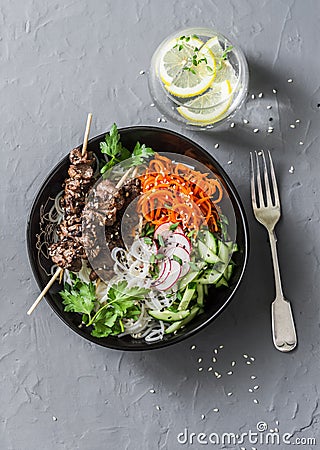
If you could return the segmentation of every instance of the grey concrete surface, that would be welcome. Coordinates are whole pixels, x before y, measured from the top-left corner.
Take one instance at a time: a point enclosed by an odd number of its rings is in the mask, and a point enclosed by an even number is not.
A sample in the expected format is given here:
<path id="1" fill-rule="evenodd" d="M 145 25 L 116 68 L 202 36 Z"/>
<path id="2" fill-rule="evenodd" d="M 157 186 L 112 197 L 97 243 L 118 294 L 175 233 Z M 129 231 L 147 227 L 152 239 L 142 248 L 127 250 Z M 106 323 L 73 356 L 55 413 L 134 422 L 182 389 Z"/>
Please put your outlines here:
<path id="1" fill-rule="evenodd" d="M 319 369 L 319 257 L 320 251 L 319 228 L 319 136 L 320 94 L 319 81 L 320 3 L 315 0 L 214 0 L 117 0 L 64 0 L 0 0 L 0 21 L 1 203 L 0 422 L 0 450 L 143 450 L 193 448 L 295 449 L 296 438 L 317 438 L 317 445 L 305 444 L 301 448 L 311 449 L 320 448 Z M 189 132 L 170 122 L 159 125 L 182 132 L 206 147 L 226 169 L 239 191 L 247 211 L 251 237 L 251 253 L 245 279 L 230 307 L 206 330 L 179 345 L 160 351 L 130 354 L 108 350 L 91 345 L 69 330 L 43 302 L 30 319 L 25 312 L 39 293 L 27 260 L 25 240 L 26 219 L 32 200 L 49 170 L 75 145 L 81 141 L 87 112 L 93 110 L 94 116 L 91 135 L 106 131 L 115 120 L 119 126 L 139 124 L 157 124 L 158 112 L 150 103 L 146 76 L 138 72 L 148 69 L 152 52 L 164 37 L 179 28 L 199 25 L 213 26 L 238 41 L 247 56 L 250 68 L 250 98 L 234 120 L 236 127 L 230 128 L 228 124 L 210 134 Z M 266 233 L 252 217 L 249 199 L 249 151 L 263 148 L 272 150 L 280 183 L 283 217 L 278 229 L 279 253 L 285 292 L 293 304 L 299 340 L 299 348 L 291 354 L 281 354 L 273 348 L 270 326 L 270 304 L 274 296 L 272 267 Z M 270 429 L 293 435 L 291 444 L 272 445 L 253 443 L 219 445 L 194 443 L 180 444 L 176 437 L 187 428 L 189 433 L 255 432 L 258 421 L 264 421 Z M 271 122 L 275 133 L 265 133 Z M 226 375 L 234 360 L 233 375 Z M 222 378 L 216 378 L 213 371 L 221 372 Z M 261 92 L 263 98 L 251 98 Z M 244 354 L 256 360 L 245 359 Z"/>

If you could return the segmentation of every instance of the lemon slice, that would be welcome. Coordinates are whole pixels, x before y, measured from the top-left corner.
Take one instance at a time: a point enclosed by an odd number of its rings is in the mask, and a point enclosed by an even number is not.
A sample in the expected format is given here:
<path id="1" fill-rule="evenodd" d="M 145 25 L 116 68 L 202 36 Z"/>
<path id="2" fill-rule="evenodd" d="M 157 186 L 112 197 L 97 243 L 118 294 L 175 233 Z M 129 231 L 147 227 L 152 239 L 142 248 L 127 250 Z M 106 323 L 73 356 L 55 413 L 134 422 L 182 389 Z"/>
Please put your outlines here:
<path id="1" fill-rule="evenodd" d="M 203 125 L 208 125 L 213 123 L 220 119 L 229 109 L 232 99 L 231 92 L 232 94 L 232 87 L 229 80 L 226 80 L 222 82 L 213 84 L 209 91 L 195 99 L 187 102 L 184 106 L 177 107 L 177 110 L 184 118 L 188 120 L 190 124 Z"/>
<path id="2" fill-rule="evenodd" d="M 233 67 L 228 60 L 222 60 L 221 58 L 223 57 L 224 51 L 217 37 L 213 37 L 206 42 L 204 46 L 210 50 L 213 54 L 215 58 L 216 62 L 216 73 L 215 82 L 219 83 L 229 79 L 229 81 L 233 90 L 235 88 L 238 82 L 238 78 L 235 71 Z"/>
<path id="3" fill-rule="evenodd" d="M 161 49 L 159 56 L 159 74 L 161 79 L 164 84 L 170 84 L 177 75 L 183 68 L 192 57 L 195 52 L 195 49 L 200 49 L 204 43 L 199 39 L 195 37 L 190 36 L 188 42 L 179 38 L 176 38 L 170 41 L 166 44 Z"/>
<path id="4" fill-rule="evenodd" d="M 205 47 L 206 47 L 211 50 L 211 51 L 214 55 L 216 59 L 217 60 L 221 58 L 223 54 L 224 51 L 219 41 L 217 36 L 214 37 L 210 39 L 205 43 Z"/>
<path id="5" fill-rule="evenodd" d="M 212 53 L 209 49 L 202 47 L 196 54 L 198 64 L 194 65 L 190 61 L 183 67 L 170 84 L 166 84 L 165 87 L 168 91 L 168 92 L 177 97 L 185 98 L 190 97 L 194 97 L 203 93 L 209 88 L 215 79 L 216 69 L 215 59 Z"/>

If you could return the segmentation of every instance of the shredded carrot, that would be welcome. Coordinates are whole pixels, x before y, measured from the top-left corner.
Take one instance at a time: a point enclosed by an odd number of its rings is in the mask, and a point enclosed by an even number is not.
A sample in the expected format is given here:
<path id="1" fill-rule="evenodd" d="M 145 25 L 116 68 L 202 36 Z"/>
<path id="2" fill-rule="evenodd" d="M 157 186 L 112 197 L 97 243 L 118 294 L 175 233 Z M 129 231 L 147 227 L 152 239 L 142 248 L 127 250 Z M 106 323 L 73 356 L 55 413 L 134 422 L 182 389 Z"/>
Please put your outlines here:
<path id="1" fill-rule="evenodd" d="M 218 231 L 219 208 L 218 203 L 222 202 L 223 190 L 220 182 L 216 179 L 208 177 L 209 173 L 201 173 L 188 167 L 182 163 L 175 164 L 168 158 L 162 155 L 156 154 L 149 164 L 144 175 L 140 176 L 142 188 L 142 194 L 139 199 L 138 204 L 145 219 L 152 224 L 156 226 L 170 221 L 175 223 L 180 222 L 183 228 L 199 230 L 200 226 L 205 224 L 213 231 Z"/>

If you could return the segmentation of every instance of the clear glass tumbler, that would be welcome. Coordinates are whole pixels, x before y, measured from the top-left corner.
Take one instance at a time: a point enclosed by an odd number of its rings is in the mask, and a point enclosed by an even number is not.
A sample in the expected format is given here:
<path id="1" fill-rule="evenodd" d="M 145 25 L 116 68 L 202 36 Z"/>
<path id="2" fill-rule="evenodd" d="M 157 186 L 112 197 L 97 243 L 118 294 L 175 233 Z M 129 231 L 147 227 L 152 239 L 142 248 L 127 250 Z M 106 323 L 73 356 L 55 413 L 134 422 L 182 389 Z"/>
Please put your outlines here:
<path id="1" fill-rule="evenodd" d="M 240 48 L 223 35 L 210 28 L 191 28 L 179 31 L 171 35 L 162 42 L 153 55 L 149 72 L 149 89 L 154 102 L 161 113 L 168 118 L 195 130 L 205 130 L 212 129 L 233 115 L 240 107 L 247 96 L 248 86 L 248 68 L 245 56 Z"/>

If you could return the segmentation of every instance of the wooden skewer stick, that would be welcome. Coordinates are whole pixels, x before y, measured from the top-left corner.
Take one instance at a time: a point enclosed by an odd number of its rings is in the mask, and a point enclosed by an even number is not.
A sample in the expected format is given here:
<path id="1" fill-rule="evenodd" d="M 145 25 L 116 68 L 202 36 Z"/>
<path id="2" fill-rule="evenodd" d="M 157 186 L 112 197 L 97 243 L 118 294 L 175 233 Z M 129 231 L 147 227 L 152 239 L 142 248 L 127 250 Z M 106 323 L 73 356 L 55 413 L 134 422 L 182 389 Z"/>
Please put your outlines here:
<path id="1" fill-rule="evenodd" d="M 58 267 L 58 268 L 52 277 L 43 290 L 30 308 L 27 312 L 28 315 L 31 315 L 34 310 L 35 309 L 46 294 L 55 281 L 63 270 L 61 267 Z"/>
<path id="2" fill-rule="evenodd" d="M 89 113 L 87 117 L 87 121 L 86 126 L 83 143 L 82 152 L 82 156 L 84 156 L 87 150 L 88 139 L 90 131 L 91 124 L 92 118 L 92 113 Z"/>
<path id="3" fill-rule="evenodd" d="M 56 271 L 43 290 L 33 304 L 26 313 L 30 316 L 34 310 L 38 305 L 46 294 L 55 281 L 59 276 L 63 270 L 60 266 Z M 86 153 L 88 141 L 90 130 L 92 118 L 92 113 L 89 113 L 87 119 L 86 127 L 85 131 L 83 144 L 82 151 L 82 157 Z"/>

